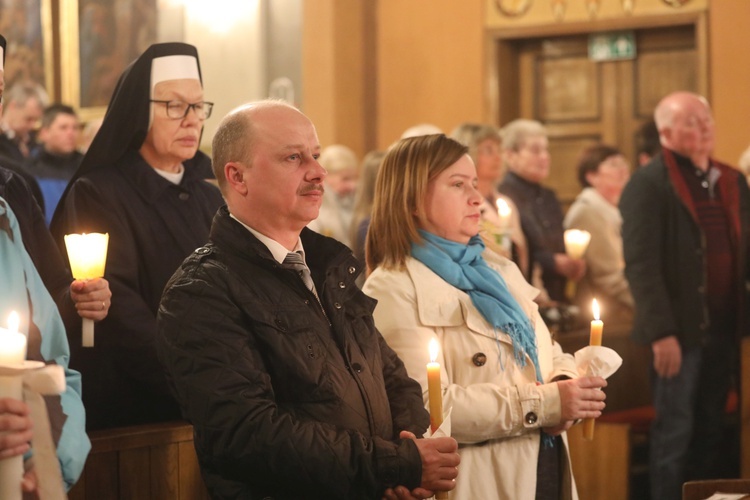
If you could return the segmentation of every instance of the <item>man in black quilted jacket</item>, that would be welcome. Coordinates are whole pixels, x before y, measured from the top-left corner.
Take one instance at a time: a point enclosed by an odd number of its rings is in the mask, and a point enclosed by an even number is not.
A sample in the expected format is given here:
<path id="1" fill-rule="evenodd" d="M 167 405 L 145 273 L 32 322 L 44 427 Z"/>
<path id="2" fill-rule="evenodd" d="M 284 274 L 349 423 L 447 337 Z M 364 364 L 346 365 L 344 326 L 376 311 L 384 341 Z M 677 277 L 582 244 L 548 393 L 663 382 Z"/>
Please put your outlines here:
<path id="1" fill-rule="evenodd" d="M 213 141 L 213 168 L 227 203 L 214 218 L 209 243 L 193 252 L 167 284 L 159 311 L 158 351 L 184 415 L 194 426 L 196 448 L 205 481 L 213 498 L 294 499 L 427 498 L 435 491 L 452 490 L 459 460 L 456 442 L 451 438 L 419 439 L 429 424 L 419 385 L 408 377 L 402 363 L 374 327 L 372 316 L 375 303 L 353 284 L 362 267 L 347 247 L 304 227 L 318 215 L 326 172 L 318 162 L 320 147 L 313 123 L 295 108 L 278 101 L 262 101 L 235 109 L 221 122 Z"/>

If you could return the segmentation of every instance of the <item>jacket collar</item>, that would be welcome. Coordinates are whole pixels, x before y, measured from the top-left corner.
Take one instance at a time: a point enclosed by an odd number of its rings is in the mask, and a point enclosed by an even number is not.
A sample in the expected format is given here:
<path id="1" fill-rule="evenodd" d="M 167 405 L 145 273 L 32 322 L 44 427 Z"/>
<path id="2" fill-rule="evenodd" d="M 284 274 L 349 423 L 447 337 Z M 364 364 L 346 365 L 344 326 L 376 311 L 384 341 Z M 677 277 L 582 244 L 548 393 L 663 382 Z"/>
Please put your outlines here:
<path id="1" fill-rule="evenodd" d="M 162 195 L 165 190 L 176 186 L 155 172 L 152 168 L 136 150 L 129 150 L 117 163 L 117 167 L 127 179 L 130 179 L 149 203 L 155 203 Z M 199 152 L 192 158 L 182 163 L 185 170 L 181 183 L 177 187 L 182 189 L 188 184 L 197 180 L 202 181 L 203 171 L 202 162 L 210 161 L 205 154 Z"/>
<path id="2" fill-rule="evenodd" d="M 335 266 L 343 266 L 341 280 L 344 274 L 353 281 L 362 270 L 362 266 L 354 256 L 349 248 L 336 240 L 319 234 L 305 227 L 300 234 L 300 238 L 305 249 L 305 260 L 310 270 L 316 286 L 323 282 L 326 272 Z M 225 204 L 218 211 L 214 218 L 210 233 L 210 240 L 232 253 L 263 261 L 273 265 L 277 263 L 267 246 L 256 237 L 229 214 L 228 208 Z"/>
<path id="3" fill-rule="evenodd" d="M 736 245 L 740 240 L 741 228 L 739 194 L 739 188 L 737 184 L 738 173 L 730 167 L 712 159 L 710 163 L 712 168 L 716 168 L 721 173 L 716 183 L 719 190 L 721 203 L 730 226 L 732 240 Z M 695 223 L 698 224 L 696 208 L 686 182 L 678 165 L 678 154 L 663 147 L 662 152 L 669 177 L 678 196 L 691 215 Z M 679 157 L 681 161 L 688 160 L 683 157 Z"/>

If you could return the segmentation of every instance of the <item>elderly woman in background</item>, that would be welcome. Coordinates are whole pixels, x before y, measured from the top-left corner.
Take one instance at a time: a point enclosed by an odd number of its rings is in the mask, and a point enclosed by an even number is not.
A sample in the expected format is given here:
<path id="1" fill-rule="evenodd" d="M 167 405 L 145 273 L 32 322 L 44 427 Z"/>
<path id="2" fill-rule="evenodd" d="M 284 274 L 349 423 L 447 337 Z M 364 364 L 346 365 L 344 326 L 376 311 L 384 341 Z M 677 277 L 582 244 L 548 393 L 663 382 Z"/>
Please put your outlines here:
<path id="1" fill-rule="evenodd" d="M 517 207 L 510 198 L 499 193 L 496 188 L 503 175 L 503 163 L 500 149 L 501 143 L 499 131 L 496 127 L 481 124 L 463 123 L 451 132 L 451 138 L 466 146 L 477 171 L 477 190 L 484 196 L 481 208 L 483 233 L 486 243 L 504 256 L 512 259 L 523 270 L 528 270 L 528 249 L 521 225 Z M 504 236 L 509 233 L 512 244 L 507 246 L 498 245 L 496 238 Z M 508 211 L 500 214 L 502 202 L 506 205 Z"/>
<path id="2" fill-rule="evenodd" d="M 355 256 L 363 262 L 365 261 L 365 240 L 370 221 L 374 198 L 375 182 L 381 163 L 385 153 L 380 151 L 371 151 L 365 155 L 362 164 L 362 170 L 355 197 L 354 211 L 350 231 L 350 236 L 352 243 L 351 247 Z M 364 273 L 362 273 L 361 277 L 364 278 Z"/>
<path id="3" fill-rule="evenodd" d="M 350 233 L 355 201 L 355 193 L 359 176 L 359 161 L 355 153 L 345 145 L 330 145 L 323 150 L 318 161 L 328 173 L 324 181 L 325 191 L 318 218 L 311 222 L 307 227 L 326 236 L 332 237 L 352 248 L 352 242 Z"/>
<path id="4" fill-rule="evenodd" d="M 151 45 L 121 76 L 101 127 L 59 205 L 51 226 L 54 235 L 61 244 L 64 233 L 110 233 L 105 276 L 110 282 L 113 298 L 109 316 L 97 326 L 95 348 L 77 349 L 72 356 L 72 366 L 80 370 L 86 382 L 84 400 L 88 415 L 88 430 L 179 419 L 179 409 L 170 392 L 155 350 L 156 316 L 162 291 L 167 281 L 187 256 L 207 241 L 213 215 L 223 202 L 219 189 L 205 180 L 213 177 L 209 158 L 198 150 L 204 120 L 210 116 L 212 104 L 204 100 L 197 50 L 192 46 L 180 42 Z"/>
<path id="5" fill-rule="evenodd" d="M 577 303 L 582 305 L 591 303 L 592 296 L 605 305 L 607 311 L 632 320 L 634 302 L 624 272 L 623 242 L 621 234 L 622 218 L 617 206 L 621 194 L 630 177 L 630 165 L 618 149 L 607 145 L 596 145 L 583 150 L 578 163 L 578 179 L 583 189 L 567 212 L 564 222 L 565 228 L 586 230 L 592 235 L 585 257 L 587 272 L 578 288 Z"/>
<path id="6" fill-rule="evenodd" d="M 509 170 L 498 188 L 501 193 L 512 199 L 520 211 L 522 229 L 528 243 L 532 272 L 526 274 L 532 276 L 532 283 L 537 284 L 537 267 L 541 272 L 541 281 L 551 300 L 558 302 L 568 302 L 564 291 L 567 280 L 579 281 L 585 273 L 585 260 L 568 257 L 565 250 L 562 208 L 555 192 L 541 184 L 548 177 L 550 170 L 550 159 L 546 129 L 540 122 L 518 118 L 501 129 L 501 135 L 504 161 Z"/>
<path id="7" fill-rule="evenodd" d="M 534 301 L 538 291 L 528 284 L 513 262 L 486 249 L 478 234 L 483 197 L 476 188 L 478 181 L 475 167 L 465 147 L 441 134 L 402 140 L 387 153 L 378 175 L 373 213 L 366 245 L 368 266 L 373 270 L 363 290 L 378 301 L 374 315 L 376 326 L 404 362 L 410 376 L 420 382 L 427 399 L 426 361 L 428 345 L 433 338 L 442 346 L 437 360 L 443 368 L 441 378 L 444 408 L 452 408 L 451 421 L 452 436 L 458 441 L 462 468 L 451 499 L 556 499 L 577 497 L 567 454 L 565 432 L 577 419 L 599 416 L 604 406 L 603 379 L 596 377 L 578 377 L 573 360 L 552 339 Z"/>

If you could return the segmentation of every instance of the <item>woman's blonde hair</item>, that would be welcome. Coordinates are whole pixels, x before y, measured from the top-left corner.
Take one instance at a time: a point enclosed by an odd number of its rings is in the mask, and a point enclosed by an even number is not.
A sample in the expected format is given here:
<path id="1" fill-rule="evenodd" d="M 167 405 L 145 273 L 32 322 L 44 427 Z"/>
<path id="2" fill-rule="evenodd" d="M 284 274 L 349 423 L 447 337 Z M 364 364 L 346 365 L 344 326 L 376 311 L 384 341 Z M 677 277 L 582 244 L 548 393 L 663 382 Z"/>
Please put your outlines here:
<path id="1" fill-rule="evenodd" d="M 410 254 L 411 244 L 422 240 L 418 232 L 418 221 L 425 218 L 424 203 L 428 182 L 468 153 L 467 147 L 441 134 L 404 139 L 393 145 L 384 158 L 377 176 L 372 217 L 366 240 L 366 260 L 370 272 L 381 265 L 385 268 L 401 268 Z"/>

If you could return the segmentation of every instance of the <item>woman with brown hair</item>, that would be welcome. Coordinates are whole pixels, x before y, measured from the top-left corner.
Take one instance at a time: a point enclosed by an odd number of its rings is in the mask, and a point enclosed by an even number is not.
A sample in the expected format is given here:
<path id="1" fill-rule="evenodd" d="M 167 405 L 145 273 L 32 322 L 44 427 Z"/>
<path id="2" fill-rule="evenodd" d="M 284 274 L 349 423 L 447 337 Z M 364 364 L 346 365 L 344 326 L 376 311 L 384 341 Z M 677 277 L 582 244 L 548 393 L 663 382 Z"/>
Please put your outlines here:
<path id="1" fill-rule="evenodd" d="M 367 263 L 372 270 L 363 291 L 379 301 L 374 314 L 376 326 L 404 363 L 410 376 L 419 382 L 427 399 L 427 346 L 433 338 L 442 346 L 437 360 L 443 368 L 441 378 L 444 408 L 451 408 L 451 433 L 459 443 L 461 470 L 452 499 L 498 498 L 515 500 L 577 498 L 567 453 L 565 432 L 577 419 L 600 416 L 603 406 L 605 381 L 598 377 L 578 377 L 574 362 L 551 338 L 534 301 L 538 291 L 526 282 L 515 263 L 486 249 L 479 235 L 481 195 L 476 188 L 477 172 L 465 146 L 441 134 L 401 140 L 385 156 L 376 182 L 375 203 L 366 245 Z"/>

